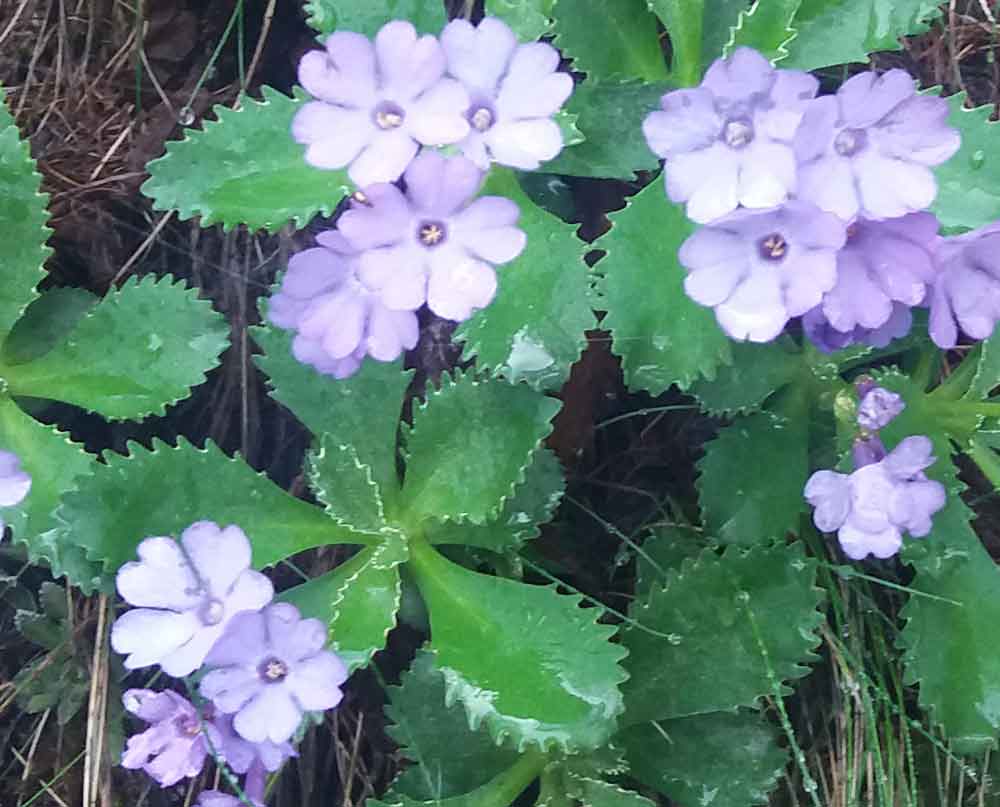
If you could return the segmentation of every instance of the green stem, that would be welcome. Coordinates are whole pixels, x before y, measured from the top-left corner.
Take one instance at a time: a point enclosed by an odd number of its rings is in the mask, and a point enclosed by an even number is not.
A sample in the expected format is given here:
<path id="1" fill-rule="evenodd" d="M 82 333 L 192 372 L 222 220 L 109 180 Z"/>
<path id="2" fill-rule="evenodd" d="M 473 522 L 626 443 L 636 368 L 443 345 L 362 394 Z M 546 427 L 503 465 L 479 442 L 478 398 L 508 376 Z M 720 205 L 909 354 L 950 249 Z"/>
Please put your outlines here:
<path id="1" fill-rule="evenodd" d="M 541 774 L 548 759 L 539 750 L 531 750 L 521 756 L 513 766 L 493 779 L 488 783 L 467 796 L 461 797 L 463 804 L 469 807 L 509 807 L 522 792 Z"/>
<path id="2" fill-rule="evenodd" d="M 1000 488 L 1000 459 L 991 448 L 983 444 L 973 436 L 969 441 L 969 446 L 966 453 L 977 465 L 996 490 Z"/>

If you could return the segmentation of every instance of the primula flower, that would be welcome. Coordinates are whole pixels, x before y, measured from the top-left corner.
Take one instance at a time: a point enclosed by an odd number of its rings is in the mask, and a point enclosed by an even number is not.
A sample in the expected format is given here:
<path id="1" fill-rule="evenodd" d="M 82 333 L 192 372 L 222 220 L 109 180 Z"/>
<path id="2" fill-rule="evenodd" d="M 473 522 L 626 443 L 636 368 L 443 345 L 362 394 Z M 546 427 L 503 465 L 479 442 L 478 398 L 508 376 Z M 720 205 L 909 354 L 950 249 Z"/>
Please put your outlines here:
<path id="1" fill-rule="evenodd" d="M 990 337 L 1000 317 L 1000 223 L 996 223 L 959 236 L 940 239 L 936 252 L 937 276 L 930 302 L 929 332 L 932 339 L 939 347 L 949 349 L 957 345 L 959 328 L 972 338 L 980 340 Z"/>
<path id="2" fill-rule="evenodd" d="M 857 420 L 859 427 L 868 432 L 874 432 L 884 427 L 903 411 L 905 403 L 900 395 L 878 386 L 873 386 L 864 392 L 859 402 L 857 413 Z"/>
<path id="3" fill-rule="evenodd" d="M 200 793 L 194 807 L 247 807 L 247 802 L 235 796 L 227 794 L 221 791 L 213 790 L 207 790 Z M 263 803 L 255 799 L 251 799 L 251 804 L 255 807 L 263 807 Z"/>
<path id="4" fill-rule="evenodd" d="M 448 72 L 463 83 L 469 92 L 470 103 L 464 115 L 470 126 L 469 134 L 458 146 L 482 170 L 487 170 L 491 161 L 525 170 L 532 170 L 559 153 L 564 145 L 560 128 L 552 119 L 572 92 L 573 80 L 568 74 L 558 72 L 559 54 L 552 46 L 539 42 L 518 45 L 514 32 L 500 19 L 486 17 L 476 27 L 462 19 L 453 20 L 442 30 L 441 43 L 446 55 Z"/>
<path id="5" fill-rule="evenodd" d="M 686 293 L 698 303 L 714 308 L 719 325 L 734 339 L 767 342 L 778 335 L 790 317 L 802 315 L 818 304 L 823 294 L 831 289 L 836 281 L 836 252 L 844 245 L 845 229 L 843 222 L 807 203 L 793 200 L 780 207 L 766 212 L 737 211 L 724 219 L 696 231 L 681 246 L 678 257 L 689 273 L 685 281 Z"/>
<path id="6" fill-rule="evenodd" d="M 233 724 L 233 716 L 228 714 L 217 714 L 212 722 L 220 738 L 216 750 L 230 768 L 237 773 L 244 774 L 256 767 L 271 772 L 277 771 L 289 757 L 298 756 L 294 748 L 289 742 L 274 743 L 268 740 L 252 742 L 244 738 L 235 731 Z"/>
<path id="7" fill-rule="evenodd" d="M 232 622 L 224 637 L 216 644 L 206 660 L 207 665 L 217 667 L 203 678 L 200 685 L 201 695 L 211 699 L 220 712 L 234 714 L 233 725 L 239 735 L 252 742 L 284 743 L 294 734 L 305 711 L 320 711 L 335 707 L 343 697 L 339 686 L 347 679 L 347 670 L 337 656 L 323 649 L 327 635 L 326 627 L 318 619 L 302 619 L 297 609 L 288 603 L 277 603 L 257 612 L 239 614 Z"/>
<path id="8" fill-rule="evenodd" d="M 411 23 L 397 20 L 385 24 L 375 36 L 374 44 L 361 34 L 337 30 L 325 41 L 325 50 L 312 50 L 301 59 L 298 71 L 299 82 L 317 100 L 304 105 L 292 121 L 292 134 L 297 142 L 307 145 L 305 160 L 318 168 L 339 169 L 349 165 L 348 174 L 358 186 L 397 180 L 422 145 L 434 146 L 459 142 L 470 132 L 464 113 L 469 106 L 468 94 L 459 82 L 445 77 L 445 55 L 437 39 L 430 35 L 418 37 Z"/>
<path id="9" fill-rule="evenodd" d="M 390 310 L 357 278 L 358 256 L 339 233 L 330 230 L 316 236 L 320 246 L 299 252 L 291 258 L 279 292 L 270 298 L 267 317 L 276 325 L 297 332 L 291 349 L 298 360 L 336 378 L 344 378 L 356 372 L 366 354 L 380 361 L 393 361 L 404 351 L 415 347 L 419 337 L 418 321 L 414 312 Z"/>
<path id="10" fill-rule="evenodd" d="M 892 340 L 908 335 L 912 326 L 912 316 L 910 308 L 900 303 L 893 303 L 891 314 L 884 324 L 875 329 L 869 329 L 858 326 L 847 332 L 839 331 L 831 325 L 824 314 L 822 304 L 805 313 L 802 318 L 803 329 L 806 335 L 822 352 L 831 353 L 856 344 L 861 344 L 884 349 Z"/>
<path id="11" fill-rule="evenodd" d="M 937 192 L 936 182 L 930 167 L 945 162 L 960 146 L 960 133 L 947 124 L 948 104 L 943 98 L 917 95 L 912 77 L 906 71 L 893 69 L 880 76 L 872 72 L 860 73 L 842 84 L 837 93 L 810 101 L 795 138 L 796 155 L 800 161 L 798 195 L 849 221 L 858 215 L 876 219 L 897 217 L 929 207 Z"/>
<path id="12" fill-rule="evenodd" d="M 945 505 L 945 489 L 941 483 L 928 479 L 923 471 L 935 462 L 930 439 L 923 435 L 904 438 L 889 455 L 879 456 L 882 452 L 872 451 L 873 441 L 867 441 L 863 451 L 855 452 L 856 461 L 866 458 L 871 461 L 848 475 L 828 470 L 818 471 L 810 477 L 804 491 L 806 499 L 814 508 L 813 520 L 819 530 L 826 532 L 837 532 L 839 543 L 847 556 L 858 561 L 870 555 L 886 559 L 899 551 L 904 531 L 915 537 L 927 536 L 932 527 L 931 516 Z"/>
<path id="13" fill-rule="evenodd" d="M 767 208 L 780 204 L 796 190 L 796 162 L 792 142 L 807 100 L 814 98 L 819 85 L 815 78 L 804 72 L 774 69 L 760 53 L 743 46 L 727 58 L 714 61 L 698 88 L 671 91 L 661 98 L 661 109 L 650 113 L 643 122 L 643 132 L 652 151 L 665 160 L 664 171 L 667 195 L 675 202 L 687 202 L 687 215 L 696 222 L 706 223 L 732 212 L 740 205 L 750 208 Z"/>
<path id="14" fill-rule="evenodd" d="M 20 458 L 15 454 L 8 451 L 0 451 L 0 507 L 9 507 L 19 504 L 27 495 L 30 490 L 32 482 L 31 476 L 20 468 Z M 5 522 L 0 518 L 0 536 L 5 528 Z"/>
<path id="15" fill-rule="evenodd" d="M 140 543 L 137 550 L 140 560 L 124 564 L 118 571 L 116 582 L 119 594 L 135 608 L 118 617 L 112 628 L 111 643 L 116 652 L 127 655 L 124 666 L 133 669 L 159 663 L 167 674 L 176 677 L 186 676 L 198 668 L 236 613 L 259 609 L 271 600 L 274 590 L 267 577 L 250 569 L 251 547 L 246 535 L 233 524 L 222 529 L 212 522 L 201 521 L 193 524 L 183 532 L 180 543 L 169 537 L 150 537 Z"/>
<path id="16" fill-rule="evenodd" d="M 446 158 L 435 152 L 422 152 L 405 171 L 406 194 L 391 184 L 370 186 L 338 220 L 339 231 L 355 249 L 362 251 L 358 276 L 365 286 L 374 290 L 387 308 L 394 310 L 414 310 L 426 302 L 435 315 L 460 322 L 492 301 L 497 287 L 494 266 L 513 260 L 525 248 L 526 234 L 515 226 L 520 212 L 515 203 L 503 197 L 489 196 L 472 199 L 480 188 L 484 174 L 465 157 Z"/>

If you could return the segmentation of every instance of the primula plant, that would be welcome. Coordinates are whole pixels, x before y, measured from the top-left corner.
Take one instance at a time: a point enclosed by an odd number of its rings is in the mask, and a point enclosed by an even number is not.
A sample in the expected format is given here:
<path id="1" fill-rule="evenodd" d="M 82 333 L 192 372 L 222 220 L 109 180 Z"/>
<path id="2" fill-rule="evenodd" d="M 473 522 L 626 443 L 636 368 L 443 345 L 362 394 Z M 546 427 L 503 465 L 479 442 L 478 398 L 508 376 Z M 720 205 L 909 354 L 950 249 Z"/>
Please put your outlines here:
<path id="1" fill-rule="evenodd" d="M 924 3 L 897 3 L 889 20 L 854 31 L 836 26 L 880 13 L 859 0 L 712 6 L 693 1 L 495 0 L 450 22 L 438 3 L 310 1 L 304 5 L 318 44 L 301 58 L 292 96 L 266 87 L 170 143 L 143 188 L 157 208 L 228 228 L 311 228 L 260 305 L 256 362 L 275 398 L 313 434 L 303 467 L 309 495 L 300 499 L 214 446 L 156 443 L 94 458 L 22 409 L 24 398 L 58 399 L 112 418 L 142 418 L 187 395 L 226 345 L 222 320 L 196 293 L 166 279 L 131 280 L 99 300 L 65 288 L 37 293 L 46 235 L 44 205 L 30 161 L 9 120 L 0 132 L 0 212 L 8 280 L 0 299 L 4 396 L 0 404 L 0 506 L 17 542 L 85 592 L 117 593 L 124 602 L 109 637 L 130 676 L 123 707 L 134 717 L 121 761 L 167 787 L 218 765 L 218 789 L 201 792 L 199 807 L 265 804 L 269 785 L 320 713 L 337 706 L 353 672 L 372 665 L 403 618 L 425 642 L 385 697 L 389 732 L 409 764 L 375 804 L 504 807 L 519 797 L 545 807 L 653 804 L 653 799 L 725 807 L 764 804 L 789 765 L 799 770 L 807 798 L 819 803 L 782 703 L 816 660 L 830 590 L 855 574 L 879 583 L 897 561 L 906 579 L 900 646 L 921 709 L 955 754 L 983 755 L 1000 737 L 1000 572 L 972 528 L 954 458 L 961 454 L 997 486 L 1000 365 L 1000 178 L 990 157 L 1000 146 L 990 112 L 918 87 L 906 71 L 849 70 L 836 80 L 819 68 L 855 62 L 923 28 Z M 623 558 L 633 571 L 627 613 L 571 588 L 531 545 L 561 505 L 565 471 L 546 441 L 562 403 L 557 395 L 596 329 L 607 332 L 629 389 L 659 395 L 675 387 L 716 420 L 698 467 L 696 523 L 680 505 Z M 549 192 L 564 177 L 631 181 L 634 192 L 593 245 L 578 238 Z M 462 366 L 417 386 L 407 361 L 429 316 L 456 323 Z M 278 591 L 264 570 L 302 551 L 333 545 L 356 549 L 332 571 Z"/>

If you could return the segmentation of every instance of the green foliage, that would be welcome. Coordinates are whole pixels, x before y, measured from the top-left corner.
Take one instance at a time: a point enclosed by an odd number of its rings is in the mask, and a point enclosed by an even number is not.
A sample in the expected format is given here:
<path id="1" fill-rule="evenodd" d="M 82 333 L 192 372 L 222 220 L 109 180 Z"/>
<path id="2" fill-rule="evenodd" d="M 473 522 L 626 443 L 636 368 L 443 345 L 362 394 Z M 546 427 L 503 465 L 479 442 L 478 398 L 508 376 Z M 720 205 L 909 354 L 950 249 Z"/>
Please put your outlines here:
<path id="1" fill-rule="evenodd" d="M 44 293 L 30 303 L 23 315 L 16 323 L 3 343 L 0 362 L 6 365 L 22 364 L 40 357 L 62 342 L 78 323 L 81 317 L 98 303 L 100 299 L 85 289 L 69 287 L 58 287 Z"/>
<path id="2" fill-rule="evenodd" d="M 521 481 L 535 451 L 551 430 L 551 421 L 560 407 L 559 401 L 538 394 L 525 385 L 513 385 L 497 380 L 478 381 L 469 373 L 453 379 L 444 375 L 440 389 L 429 389 L 426 401 L 413 412 L 413 426 L 406 439 L 407 463 L 402 505 L 415 516 L 465 521 L 482 524 L 495 518 Z"/>
<path id="3" fill-rule="evenodd" d="M 447 21 L 442 0 L 378 0 L 363 2 L 356 0 L 308 0 L 304 5 L 308 24 L 324 37 L 338 29 L 358 32 L 370 37 L 374 36 L 382 25 L 394 19 L 404 19 L 412 22 L 420 33 L 439 34 Z"/>
<path id="4" fill-rule="evenodd" d="M 655 803 L 637 793 L 623 788 L 602 779 L 598 773 L 586 770 L 587 765 L 577 761 L 580 757 L 571 757 L 549 764 L 542 775 L 537 807 L 575 807 L 580 804 L 584 807 L 655 807 Z"/>
<path id="5" fill-rule="evenodd" d="M 803 367 L 802 357 L 787 340 L 781 339 L 765 344 L 757 344 L 742 342 L 732 344 L 732 363 L 721 366 L 713 380 L 700 379 L 688 391 L 699 400 L 705 410 L 714 414 L 750 412 L 760 408 L 773 393 L 788 384 Z"/>
<path id="6" fill-rule="evenodd" d="M 207 371 L 218 364 L 220 354 L 228 344 L 228 326 L 224 318 L 212 309 L 210 302 L 197 299 L 197 291 L 184 288 L 183 283 L 148 276 L 142 280 L 132 277 L 119 289 L 114 290 L 84 314 L 62 342 L 29 363 L 0 368 L 13 394 L 66 401 L 111 418 L 131 418 L 164 413 L 166 406 L 188 396 L 190 388 L 202 382 Z"/>
<path id="7" fill-rule="evenodd" d="M 967 360 L 975 363 L 975 371 L 968 389 L 963 397 L 974 399 L 987 398 L 994 389 L 1000 385 L 1000 329 L 996 329 L 992 335 L 978 345 L 978 351 L 970 351 L 963 360 L 962 368 Z"/>
<path id="8" fill-rule="evenodd" d="M 671 76 L 676 83 L 682 86 L 693 86 L 701 81 L 702 64 L 703 25 L 705 10 L 704 0 L 648 0 L 649 7 L 662 21 L 670 37 L 672 49 Z"/>
<path id="9" fill-rule="evenodd" d="M 301 229 L 317 214 L 330 215 L 351 185 L 345 172 L 316 169 L 304 162 L 304 149 L 291 138 L 290 129 L 294 115 L 308 99 L 301 90 L 291 99 L 270 87 L 262 87 L 263 101 L 242 94 L 238 109 L 215 106 L 216 121 L 204 121 L 202 130 L 188 129 L 185 139 L 168 143 L 165 155 L 148 163 L 150 177 L 141 188 L 153 201 L 156 210 L 176 209 L 181 219 L 199 216 L 202 227 L 220 223 L 227 229 L 245 223 L 251 230 L 264 229 L 274 233 L 290 221 Z"/>
<path id="10" fill-rule="evenodd" d="M 740 10 L 738 19 L 726 48 L 727 56 L 735 47 L 744 46 L 755 48 L 773 61 L 783 59 L 788 53 L 786 46 L 797 34 L 791 24 L 803 0 L 756 0 L 752 8 Z"/>
<path id="11" fill-rule="evenodd" d="M 354 531 L 378 534 L 386 528 L 385 513 L 379 489 L 372 476 L 371 468 L 360 461 L 353 445 L 335 443 L 327 433 L 319 439 L 319 447 L 309 454 L 308 463 L 310 484 L 317 497 L 324 505 L 327 513 L 336 521 Z"/>
<path id="12" fill-rule="evenodd" d="M 410 565 L 430 614 L 432 651 L 447 683 L 448 703 L 463 702 L 473 730 L 483 723 L 497 742 L 507 737 L 519 750 L 531 745 L 569 749 L 595 748 L 608 740 L 623 704 L 618 686 L 626 676 L 618 663 L 626 651 L 609 640 L 616 629 L 596 622 L 602 610 L 580 607 L 580 597 L 560 595 L 553 589 L 475 573 L 450 562 L 426 544 L 413 544 Z"/>
<path id="13" fill-rule="evenodd" d="M 719 365 L 731 361 L 730 342 L 718 326 L 711 310 L 695 303 L 683 291 L 684 270 L 677 261 L 677 250 L 693 228 L 680 207 L 668 201 L 660 182 L 653 182 L 631 199 L 623 211 L 611 214 L 612 229 L 595 244 L 608 252 L 596 267 L 604 275 L 599 287 L 603 299 L 597 304 L 609 312 L 601 325 L 612 332 L 614 352 L 621 356 L 626 382 L 631 389 L 645 389 L 655 396 L 674 384 L 686 389 L 700 376 L 713 378 Z"/>
<path id="14" fill-rule="evenodd" d="M 487 14 L 499 18 L 509 25 L 521 41 L 534 40 L 549 32 L 553 23 L 552 19 L 554 12 L 560 8 L 556 0 L 486 0 L 485 6 Z M 562 6 L 567 4 L 573 0 L 562 0 Z"/>
<path id="15" fill-rule="evenodd" d="M 683 560 L 695 557 L 706 545 L 706 537 L 696 528 L 673 526 L 665 526 L 655 529 L 645 538 L 636 556 L 635 595 L 636 600 L 645 600 L 653 586 L 661 586 L 666 583 L 668 570 L 678 570 Z"/>
<path id="16" fill-rule="evenodd" d="M 768 795 L 778 783 L 787 763 L 787 752 L 779 747 L 774 729 L 756 713 L 741 710 L 733 713 L 718 712 L 632 726 L 618 736 L 626 750 L 630 775 L 642 783 L 668 796 L 673 802 L 686 805 L 709 804 L 713 807 L 745 807 L 768 804 Z"/>
<path id="17" fill-rule="evenodd" d="M 521 210 L 517 226 L 527 234 L 527 246 L 513 263 L 497 267 L 498 291 L 490 306 L 477 312 L 456 330 L 455 339 L 465 342 L 464 359 L 475 357 L 479 368 L 489 368 L 513 382 L 524 380 L 536 388 L 559 388 L 569 375 L 569 368 L 578 358 L 585 344 L 585 331 L 596 324 L 591 310 L 588 269 L 583 261 L 585 246 L 574 234 L 575 227 L 564 223 L 532 202 L 519 186 L 515 173 L 508 169 L 493 168 L 482 193 L 503 196 L 516 202 Z"/>
<path id="18" fill-rule="evenodd" d="M 638 624 L 624 627 L 621 638 L 629 653 L 624 662 L 630 676 L 624 688 L 627 724 L 754 706 L 760 696 L 777 693 L 781 682 L 798 678 L 809 672 L 803 663 L 814 658 L 811 649 L 819 642 L 814 632 L 823 617 L 816 609 L 821 595 L 814 586 L 816 561 L 806 558 L 800 544 L 752 548 L 729 547 L 720 555 L 708 548 L 697 559 L 684 561 L 679 570 L 668 570 L 664 584 L 651 587 L 645 598 L 634 602 L 629 614 Z"/>

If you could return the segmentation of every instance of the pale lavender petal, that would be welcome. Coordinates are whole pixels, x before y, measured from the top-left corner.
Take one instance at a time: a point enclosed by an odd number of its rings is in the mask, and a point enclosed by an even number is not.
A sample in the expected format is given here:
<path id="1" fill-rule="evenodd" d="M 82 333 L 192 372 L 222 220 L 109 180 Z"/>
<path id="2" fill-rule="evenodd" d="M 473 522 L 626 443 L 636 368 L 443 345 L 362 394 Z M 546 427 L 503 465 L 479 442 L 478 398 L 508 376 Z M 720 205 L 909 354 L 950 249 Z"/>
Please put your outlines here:
<path id="1" fill-rule="evenodd" d="M 404 177 L 407 188 L 407 196 L 419 215 L 443 219 L 450 216 L 463 206 L 476 194 L 483 180 L 483 173 L 470 161 L 462 157 L 446 158 L 434 151 L 424 151 L 407 168 Z"/>
<path id="2" fill-rule="evenodd" d="M 715 108 L 712 93 L 700 88 L 672 91 L 661 98 L 661 109 L 651 112 L 644 120 L 642 126 L 643 132 L 650 149 L 660 157 L 671 158 L 687 152 L 702 149 L 710 145 L 718 136 L 724 121 Z"/>
<path id="3" fill-rule="evenodd" d="M 424 265 L 424 256 L 419 249 L 410 245 L 401 246 L 370 250 L 362 255 L 359 270 L 359 278 L 372 292 L 376 293 L 383 304 L 394 310 L 414 311 L 425 302 L 427 280 Z"/>
<path id="4" fill-rule="evenodd" d="M 863 429 L 870 431 L 875 431 L 885 427 L 890 422 L 906 407 L 901 395 L 877 386 L 865 392 L 858 405 L 857 419 L 858 425 Z"/>
<path id="5" fill-rule="evenodd" d="M 770 88 L 774 77 L 774 67 L 758 52 L 748 47 L 738 47 L 727 59 L 716 59 L 706 72 L 701 86 L 708 89 L 725 104 L 741 103 L 753 95 L 767 92 Z"/>
<path id="6" fill-rule="evenodd" d="M 292 122 L 292 135 L 296 142 L 308 146 L 305 158 L 310 165 L 325 169 L 340 169 L 349 164 L 376 135 L 376 129 L 369 119 L 368 112 L 339 107 L 320 102 L 311 102 L 304 105 L 296 114 Z"/>
<path id="7" fill-rule="evenodd" d="M 251 548 L 249 540 L 239 527 L 230 525 L 222 529 L 212 521 L 200 521 L 192 524 L 182 533 L 181 543 L 187 556 L 201 581 L 208 586 L 209 591 L 216 596 L 225 596 L 237 578 L 251 565 Z"/>
<path id="8" fill-rule="evenodd" d="M 430 309 L 439 316 L 456 321 L 463 321 L 471 316 L 474 310 L 484 308 L 492 301 L 497 288 L 496 273 L 489 264 L 469 257 L 456 259 L 451 254 L 443 259 L 436 254 L 432 260 L 432 267 L 428 283 L 427 302 Z"/>
<path id="9" fill-rule="evenodd" d="M 235 615 L 229 624 L 226 632 L 214 646 L 206 659 L 206 665 L 219 667 L 243 664 L 254 665 L 260 660 L 260 647 L 266 644 L 267 636 L 263 618 L 258 612 L 247 611 Z"/>
<path id="10" fill-rule="evenodd" d="M 137 548 L 139 562 L 127 562 L 121 566 L 116 576 L 116 586 L 119 593 L 130 605 L 183 610 L 195 607 L 201 602 L 202 596 L 199 592 L 199 582 L 176 541 L 168 537 L 151 537 L 143 540 Z"/>
<path id="11" fill-rule="evenodd" d="M 211 699 L 216 708 L 227 714 L 234 713 L 241 709 L 259 690 L 261 685 L 255 670 L 245 667 L 232 666 L 213 670 L 206 674 L 199 684 L 199 690 L 202 696 Z M 259 648 L 255 647 L 253 651 L 255 655 L 259 655 Z"/>
<path id="12" fill-rule="evenodd" d="M 412 224 L 412 211 L 404 195 L 396 186 L 384 183 L 366 188 L 364 192 L 368 202 L 366 205 L 357 205 L 344 212 L 338 220 L 337 225 L 339 231 L 356 250 L 361 251 L 396 243 L 409 235 Z"/>
<path id="13" fill-rule="evenodd" d="M 406 131 L 397 130 L 380 131 L 372 136 L 368 144 L 351 164 L 348 173 L 352 181 L 364 189 L 373 184 L 392 182 L 399 178 L 417 152 L 419 147 Z"/>
<path id="14" fill-rule="evenodd" d="M 116 652 L 127 656 L 124 662 L 126 668 L 134 669 L 157 663 L 191 639 L 202 625 L 200 621 L 191 611 L 179 612 L 139 608 L 128 611 L 116 620 L 111 630 L 111 645 Z"/>
<path id="15" fill-rule="evenodd" d="M 308 711 L 319 711 L 333 708 L 339 704 L 343 696 L 339 687 L 347 680 L 347 669 L 333 653 L 318 653 L 297 665 L 288 678 L 289 690 L 302 709 Z"/>
<path id="16" fill-rule="evenodd" d="M 435 146 L 458 143 L 471 131 L 464 114 L 470 103 L 468 93 L 459 82 L 449 79 L 445 79 L 438 82 L 430 89 L 412 102 L 407 113 L 406 128 L 410 136 L 420 143 L 429 146 Z"/>
<path id="17" fill-rule="evenodd" d="M 827 470 L 821 470 L 813 474 L 809 479 L 804 490 L 805 499 L 814 507 L 813 520 L 817 528 L 824 532 L 833 532 L 843 525 L 850 511 L 850 488 L 847 475 Z"/>
<path id="18" fill-rule="evenodd" d="M 512 54 L 517 45 L 517 39 L 512 30 L 501 20 L 487 16 L 476 26 L 463 19 L 452 20 L 441 32 L 440 39 L 447 58 L 448 72 L 470 87 L 492 92 L 497 86 L 506 69 Z"/>
<path id="19" fill-rule="evenodd" d="M 837 98 L 840 103 L 841 115 L 845 124 L 853 128 L 865 128 L 875 124 L 916 93 L 914 80 L 905 70 L 894 69 L 880 75 L 870 71 L 857 74 L 842 84 L 837 93 Z"/>
<path id="20" fill-rule="evenodd" d="M 276 743 L 282 743 L 290 739 L 301 722 L 302 714 L 288 690 L 283 687 L 272 687 L 258 690 L 258 694 L 238 711 L 234 718 L 234 726 L 237 732 L 246 739 L 255 742 L 270 741 Z"/>
<path id="21" fill-rule="evenodd" d="M 387 94 L 399 101 L 411 99 L 428 89 L 445 74 L 445 55 L 437 39 L 430 35 L 418 36 L 412 24 L 402 20 L 393 20 L 383 26 L 375 35 L 375 48 L 380 78 Z"/>
<path id="22" fill-rule="evenodd" d="M 543 162 L 554 158 L 561 150 L 563 146 L 562 134 L 556 122 L 546 118 L 534 118 L 521 120 L 501 121 L 484 134 L 484 138 L 494 160 L 499 163 L 525 170 L 534 170 Z"/>
<path id="23" fill-rule="evenodd" d="M 419 338 L 419 325 L 415 313 L 411 311 L 394 311 L 376 303 L 371 312 L 366 339 L 367 351 L 374 358 L 380 361 L 393 361 L 404 351 L 415 347 Z"/>

